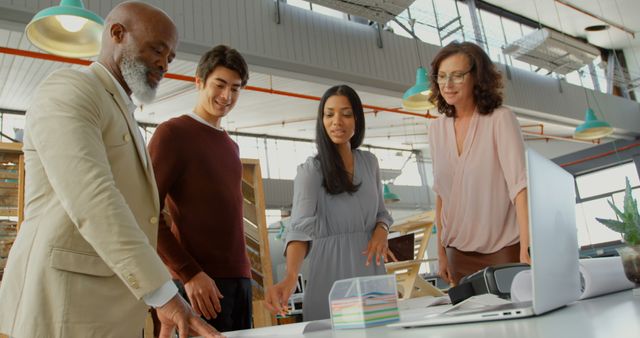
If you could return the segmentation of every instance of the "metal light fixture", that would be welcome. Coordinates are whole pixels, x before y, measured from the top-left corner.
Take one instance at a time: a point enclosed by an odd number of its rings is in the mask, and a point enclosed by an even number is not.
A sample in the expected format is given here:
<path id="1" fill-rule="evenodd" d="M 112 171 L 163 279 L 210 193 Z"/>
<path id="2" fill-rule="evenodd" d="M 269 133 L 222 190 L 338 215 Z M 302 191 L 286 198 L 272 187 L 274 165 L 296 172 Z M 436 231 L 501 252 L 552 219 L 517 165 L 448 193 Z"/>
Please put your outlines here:
<path id="1" fill-rule="evenodd" d="M 400 199 L 398 195 L 392 192 L 388 184 L 386 182 L 383 186 L 383 197 L 385 202 L 388 203 L 392 203 L 400 201 Z"/>
<path id="2" fill-rule="evenodd" d="M 99 53 L 104 22 L 102 18 L 96 14 L 85 9 L 82 0 L 61 0 L 59 6 L 47 8 L 37 13 L 25 29 L 29 41 L 37 47 L 52 54 L 68 57 L 92 57 Z"/>
<path id="3" fill-rule="evenodd" d="M 417 53 L 420 64 L 416 72 L 416 83 L 404 93 L 402 100 L 402 105 L 405 110 L 423 112 L 435 107 L 431 101 L 429 101 L 430 89 L 430 84 L 427 75 L 426 69 L 422 67 L 422 62 L 418 44 L 418 38 L 413 33 Z M 414 31 L 415 19 L 410 19 L 411 29 L 412 33 Z"/>
<path id="4" fill-rule="evenodd" d="M 425 69 L 421 66 L 416 70 L 416 84 L 407 90 L 404 94 L 402 104 L 404 109 L 412 111 L 425 111 L 434 107 L 433 103 L 429 101 L 430 89 L 430 84 L 427 77 Z"/>
<path id="5" fill-rule="evenodd" d="M 613 133 L 613 129 L 610 124 L 605 121 L 602 121 L 598 119 L 595 113 L 592 108 L 587 108 L 585 114 L 585 122 L 582 124 L 576 127 L 574 134 L 574 138 L 585 140 L 593 140 L 602 138 L 607 136 Z"/>
<path id="6" fill-rule="evenodd" d="M 574 132 L 574 138 L 582 140 L 594 140 L 602 138 L 612 134 L 613 133 L 613 129 L 610 124 L 605 121 L 599 120 L 596 115 L 594 110 L 590 106 L 588 92 L 582 81 L 583 72 L 581 71 L 579 74 L 580 83 L 583 88 L 587 105 L 585 113 L 585 122 L 577 126 Z"/>

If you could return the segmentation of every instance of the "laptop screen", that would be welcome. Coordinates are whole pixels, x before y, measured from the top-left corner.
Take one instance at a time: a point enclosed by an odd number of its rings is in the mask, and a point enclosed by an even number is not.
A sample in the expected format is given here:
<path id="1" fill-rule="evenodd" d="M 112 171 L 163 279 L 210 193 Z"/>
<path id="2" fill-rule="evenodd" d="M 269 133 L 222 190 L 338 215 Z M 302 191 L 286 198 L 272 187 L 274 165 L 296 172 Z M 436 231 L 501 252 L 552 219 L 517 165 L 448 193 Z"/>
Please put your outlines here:
<path id="1" fill-rule="evenodd" d="M 408 234 L 402 235 L 397 237 L 388 239 L 388 246 L 389 250 L 393 253 L 398 261 L 414 260 L 414 254 L 415 236 L 413 232 Z"/>
<path id="2" fill-rule="evenodd" d="M 580 286 L 577 233 L 575 217 L 575 189 L 573 176 L 554 163 L 532 150 L 527 148 L 526 154 L 528 189 L 530 248 L 532 263 L 533 307 L 535 313 L 540 314 L 568 304 L 578 299 L 580 295 Z"/>

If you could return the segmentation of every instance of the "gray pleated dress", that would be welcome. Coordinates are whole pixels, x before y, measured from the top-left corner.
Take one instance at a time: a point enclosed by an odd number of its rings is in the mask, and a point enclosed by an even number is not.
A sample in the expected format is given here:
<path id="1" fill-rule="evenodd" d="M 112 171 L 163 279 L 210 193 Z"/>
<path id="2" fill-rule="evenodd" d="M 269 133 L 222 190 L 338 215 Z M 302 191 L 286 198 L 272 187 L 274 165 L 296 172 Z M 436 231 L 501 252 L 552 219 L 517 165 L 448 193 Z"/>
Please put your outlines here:
<path id="1" fill-rule="evenodd" d="M 382 275 L 386 273 L 384 265 L 377 266 L 374 259 L 369 266 L 365 266 L 366 256 L 361 253 L 366 249 L 377 222 L 381 222 L 391 225 L 393 221 L 384 204 L 377 158 L 371 152 L 354 150 L 354 183 L 361 183 L 357 192 L 350 194 L 329 195 L 322 186 L 322 175 L 319 162 L 312 157 L 299 166 L 294 183 L 294 194 L 291 221 L 287 231 L 285 249 L 290 241 L 309 241 L 310 251 L 307 257 L 309 268 L 303 306 L 303 316 L 305 321 L 330 318 L 328 295 L 334 281 L 348 278 L 375 275 Z"/>

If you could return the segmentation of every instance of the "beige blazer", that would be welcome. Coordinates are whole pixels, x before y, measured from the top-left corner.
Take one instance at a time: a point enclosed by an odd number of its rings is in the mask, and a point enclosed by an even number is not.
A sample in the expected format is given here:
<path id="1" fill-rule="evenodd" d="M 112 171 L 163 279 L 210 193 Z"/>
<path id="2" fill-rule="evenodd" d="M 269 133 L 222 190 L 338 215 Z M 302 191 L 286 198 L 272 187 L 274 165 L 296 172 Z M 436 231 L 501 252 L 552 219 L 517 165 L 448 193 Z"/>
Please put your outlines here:
<path id="1" fill-rule="evenodd" d="M 112 80 L 104 69 L 94 64 L 83 71 L 67 69 L 55 72 L 41 84 L 26 115 L 24 150 L 26 171 L 25 218 L 9 256 L 0 291 L 0 332 L 18 338 L 71 337 L 140 337 L 147 308 L 141 297 L 158 288 L 170 279 L 169 273 L 156 253 L 157 227 L 159 205 L 156 185 L 149 161 L 145 147 L 137 147 L 133 132 L 137 126 Z"/>

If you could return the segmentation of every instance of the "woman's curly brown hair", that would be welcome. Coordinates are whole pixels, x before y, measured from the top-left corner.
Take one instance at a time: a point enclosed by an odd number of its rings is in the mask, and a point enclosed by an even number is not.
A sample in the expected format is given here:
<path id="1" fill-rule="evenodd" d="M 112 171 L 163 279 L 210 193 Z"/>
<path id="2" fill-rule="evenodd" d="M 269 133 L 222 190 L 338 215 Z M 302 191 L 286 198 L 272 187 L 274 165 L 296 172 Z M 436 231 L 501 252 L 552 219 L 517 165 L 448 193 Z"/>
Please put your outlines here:
<path id="1" fill-rule="evenodd" d="M 441 95 L 437 79 L 440 65 L 442 61 L 450 56 L 457 54 L 462 54 L 467 56 L 471 67 L 470 72 L 474 80 L 473 95 L 479 113 L 483 115 L 491 114 L 496 108 L 502 105 L 503 99 L 501 90 L 503 87 L 502 80 L 502 76 L 486 53 L 478 45 L 468 42 L 456 42 L 454 41 L 441 49 L 432 61 L 430 77 L 431 84 L 431 93 L 428 99 L 436 104 L 439 112 L 449 117 L 456 117 L 455 107 L 448 104 Z"/>

